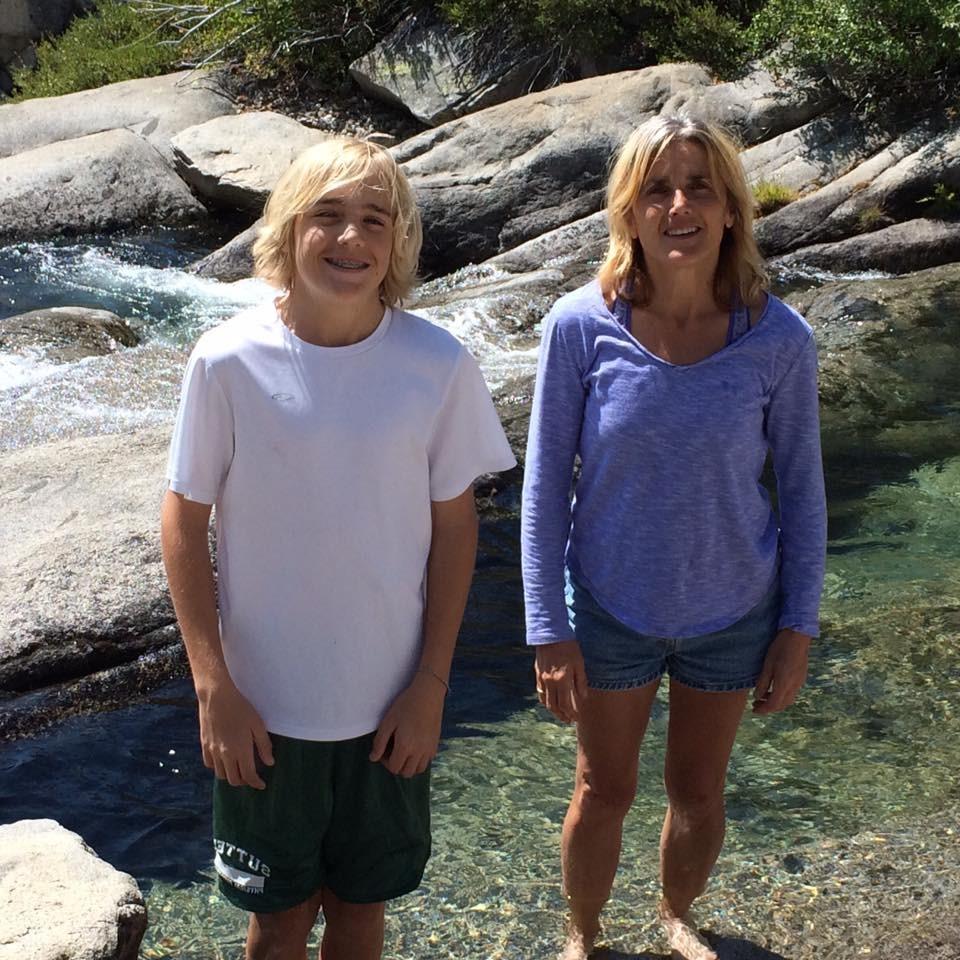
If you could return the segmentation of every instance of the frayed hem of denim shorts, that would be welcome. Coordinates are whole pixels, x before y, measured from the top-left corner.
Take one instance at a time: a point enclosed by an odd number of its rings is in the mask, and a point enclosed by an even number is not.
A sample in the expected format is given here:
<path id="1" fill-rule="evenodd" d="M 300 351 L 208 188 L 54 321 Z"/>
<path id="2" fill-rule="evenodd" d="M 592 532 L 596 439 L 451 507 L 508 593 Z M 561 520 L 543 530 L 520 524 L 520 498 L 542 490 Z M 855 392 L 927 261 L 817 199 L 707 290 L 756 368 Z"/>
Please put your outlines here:
<path id="1" fill-rule="evenodd" d="M 672 680 L 684 686 L 703 692 L 714 693 L 747 691 L 754 687 L 759 678 L 759 674 L 751 680 L 745 680 L 731 683 L 713 684 L 694 681 L 670 674 Z"/>
<path id="2" fill-rule="evenodd" d="M 603 681 L 590 681 L 588 678 L 588 688 L 603 691 L 621 691 L 640 688 L 646 686 L 656 680 L 660 680 L 666 671 L 664 670 L 652 674 L 644 678 L 637 680 L 633 679 L 625 680 Z"/>

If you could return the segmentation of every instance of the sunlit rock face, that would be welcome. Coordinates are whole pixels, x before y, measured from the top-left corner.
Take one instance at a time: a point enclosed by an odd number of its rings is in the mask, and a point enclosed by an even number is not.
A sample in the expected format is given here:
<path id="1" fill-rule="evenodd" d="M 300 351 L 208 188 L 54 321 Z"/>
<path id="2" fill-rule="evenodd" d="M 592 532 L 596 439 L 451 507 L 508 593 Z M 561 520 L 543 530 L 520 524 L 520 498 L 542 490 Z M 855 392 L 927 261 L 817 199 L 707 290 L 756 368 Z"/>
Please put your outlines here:
<path id="1" fill-rule="evenodd" d="M 5 906 L 0 918 L 0 952 L 6 956 L 36 960 L 135 960 L 147 923 L 146 908 L 135 880 L 101 860 L 77 835 L 51 820 L 24 820 L 0 826 L 0 896 Z"/>
<path id="2" fill-rule="evenodd" d="M 206 220 L 206 211 L 151 143 L 123 128 L 32 149 L 0 160 L 0 241 L 96 232 L 147 224 L 185 225 Z M 77 155 L 83 155 L 83 164 L 77 164 Z"/>

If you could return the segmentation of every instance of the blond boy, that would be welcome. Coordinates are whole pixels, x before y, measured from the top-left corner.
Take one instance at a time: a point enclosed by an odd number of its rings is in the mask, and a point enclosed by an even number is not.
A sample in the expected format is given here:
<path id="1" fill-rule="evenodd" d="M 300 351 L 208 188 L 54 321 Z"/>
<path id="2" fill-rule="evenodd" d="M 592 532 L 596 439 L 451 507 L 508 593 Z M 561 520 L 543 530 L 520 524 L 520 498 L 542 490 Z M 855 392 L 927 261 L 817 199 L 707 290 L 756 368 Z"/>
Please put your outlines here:
<path id="1" fill-rule="evenodd" d="M 436 753 L 452 655 L 474 566 L 477 528 L 472 492 L 474 477 L 515 463 L 477 365 L 451 334 L 397 308 L 414 281 L 422 233 L 412 191 L 388 152 L 362 141 L 336 138 L 305 151 L 282 177 L 268 202 L 255 253 L 257 273 L 281 290 L 275 301 L 239 315 L 202 335 L 188 364 L 169 462 L 162 520 L 164 560 L 197 691 L 203 760 L 214 772 L 214 861 L 223 895 L 250 913 L 246 957 L 305 958 L 308 937 L 320 912 L 325 918 L 321 960 L 374 960 L 382 955 L 384 902 L 417 888 L 430 850 L 428 766 Z M 218 581 L 215 587 L 206 537 L 211 506 L 216 505 Z"/>

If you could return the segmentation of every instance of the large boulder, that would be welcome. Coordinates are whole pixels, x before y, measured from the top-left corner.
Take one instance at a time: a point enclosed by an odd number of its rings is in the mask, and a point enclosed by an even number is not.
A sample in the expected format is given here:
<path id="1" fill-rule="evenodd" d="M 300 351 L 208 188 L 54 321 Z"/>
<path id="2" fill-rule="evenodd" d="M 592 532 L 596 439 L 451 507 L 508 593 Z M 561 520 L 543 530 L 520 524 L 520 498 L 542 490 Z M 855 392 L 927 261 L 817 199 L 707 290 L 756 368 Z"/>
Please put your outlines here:
<path id="1" fill-rule="evenodd" d="M 0 692 L 14 692 L 36 688 L 129 661 L 171 642 L 168 627 L 174 620 L 161 561 L 158 529 L 169 428 L 156 428 L 136 434 L 65 440 L 0 454 L 0 541 L 5 545 L 0 558 Z"/>
<path id="2" fill-rule="evenodd" d="M 407 110 L 424 123 L 436 126 L 463 115 L 516 98 L 527 92 L 544 63 L 545 53 L 517 49 L 492 39 L 481 41 L 424 11 L 407 18 L 387 37 L 351 65 L 349 73 L 367 95 Z"/>
<path id="3" fill-rule="evenodd" d="M 777 183 L 800 192 L 808 192 L 831 182 L 887 146 L 895 137 L 894 133 L 876 124 L 866 124 L 848 110 L 836 110 L 753 146 L 743 152 L 741 158 L 749 181 L 754 185 L 762 181 Z"/>
<path id="4" fill-rule="evenodd" d="M 938 184 L 948 189 L 960 190 L 960 124 L 942 130 L 936 120 L 926 120 L 907 131 L 837 179 L 762 219 L 756 226 L 757 237 L 764 254 L 772 256 L 814 244 L 843 239 L 903 220 L 925 215 L 923 200 L 934 195 Z"/>
<path id="5" fill-rule="evenodd" d="M 95 232 L 145 224 L 156 226 L 186 224 L 202 220 L 207 212 L 149 143 L 129 130 L 118 129 L 55 143 L 0 160 L 0 240 L 46 237 L 67 233 Z"/>
<path id="6" fill-rule="evenodd" d="M 584 218 L 574 221 L 526 242 L 506 252 L 493 257 L 484 262 L 484 266 L 510 273 L 524 273 L 560 264 L 573 262 L 582 265 L 586 273 L 594 272 L 594 264 L 604 256 L 609 238 L 606 211 L 601 210 Z"/>
<path id="7" fill-rule="evenodd" d="M 747 144 L 769 139 L 783 132 L 802 126 L 837 104 L 839 97 L 827 84 L 809 82 L 792 75 L 777 78 L 764 68 L 758 67 L 741 79 L 702 87 L 693 86 L 678 91 L 664 104 L 663 113 L 687 113 L 720 123 Z"/>
<path id="8" fill-rule="evenodd" d="M 0 159 L 45 145 L 118 128 L 126 128 L 148 139 L 172 163 L 171 137 L 182 130 L 218 116 L 235 112 L 235 106 L 218 87 L 215 75 L 201 72 L 183 71 L 163 76 L 127 81 L 56 97 L 32 99 L 19 103 L 0 106 Z"/>
<path id="9" fill-rule="evenodd" d="M 288 117 L 272 112 L 252 112 L 242 114 L 221 116 L 181 131 L 171 139 L 176 170 L 196 193 L 218 206 L 240 208 L 259 213 L 275 183 L 297 155 L 310 146 L 329 138 L 330 134 L 309 128 Z"/>
<path id="10" fill-rule="evenodd" d="M 597 212 L 602 207 L 607 165 L 619 142 L 641 121 L 656 112 L 674 91 L 687 85 L 709 84 L 709 75 L 699 67 L 670 65 L 579 81 L 474 113 L 404 141 L 392 150 L 414 186 L 424 223 L 425 240 L 420 264 L 427 273 L 442 274 L 470 263 L 478 263 L 536 237 Z M 239 279 L 253 262 L 249 251 L 256 236 L 252 227 L 193 267 L 200 274 L 226 280 Z"/>
<path id="11" fill-rule="evenodd" d="M 89 356 L 98 356 L 113 352 L 122 347 L 130 347 L 138 344 L 139 336 L 126 320 L 109 311 L 84 307 L 63 306 L 37 310 L 0 319 L 0 353 L 38 353 L 50 362 L 71 362 Z"/>
<path id="12" fill-rule="evenodd" d="M 422 262 L 429 273 L 443 273 L 472 262 L 476 263 L 601 209 L 609 160 L 626 135 L 642 121 L 659 112 L 671 96 L 681 90 L 707 87 L 712 80 L 704 69 L 689 65 L 662 65 L 646 69 L 591 78 L 530 95 L 463 117 L 403 142 L 393 150 L 416 190 L 426 230 Z"/>
<path id="13" fill-rule="evenodd" d="M 81 837 L 51 820 L 25 820 L 0 826 L 0 949 L 0 960 L 136 960 L 147 923 L 147 911 L 135 880 L 101 860 Z"/>
<path id="14" fill-rule="evenodd" d="M 818 244 L 801 248 L 774 260 L 773 264 L 780 269 L 790 272 L 810 269 L 840 273 L 875 270 L 896 274 L 908 273 L 960 260 L 960 223 L 925 219 L 918 219 L 895 224 L 882 229 L 833 243 Z"/>
<path id="15" fill-rule="evenodd" d="M 254 269 L 253 246 L 256 240 L 262 221 L 260 219 L 222 246 L 192 265 L 191 271 L 201 276 L 226 282 L 231 282 L 252 277 Z"/>

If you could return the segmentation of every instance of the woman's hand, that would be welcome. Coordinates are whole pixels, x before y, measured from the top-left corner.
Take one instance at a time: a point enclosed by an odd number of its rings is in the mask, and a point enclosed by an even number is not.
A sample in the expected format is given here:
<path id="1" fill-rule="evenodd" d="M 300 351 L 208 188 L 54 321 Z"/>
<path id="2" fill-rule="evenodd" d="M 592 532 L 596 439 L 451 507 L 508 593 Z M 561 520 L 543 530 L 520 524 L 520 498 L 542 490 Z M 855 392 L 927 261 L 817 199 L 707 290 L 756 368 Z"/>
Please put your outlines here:
<path id="1" fill-rule="evenodd" d="M 753 712 L 759 715 L 770 714 L 780 711 L 793 704 L 798 693 L 806 681 L 808 665 L 808 652 L 812 637 L 789 628 L 784 628 L 779 631 L 768 650 L 763 667 L 754 692 Z"/>
<path id="2" fill-rule="evenodd" d="M 580 705 L 589 696 L 583 659 L 576 639 L 537 646 L 534 671 L 538 696 L 542 704 L 563 722 L 576 722 L 579 718 Z"/>

